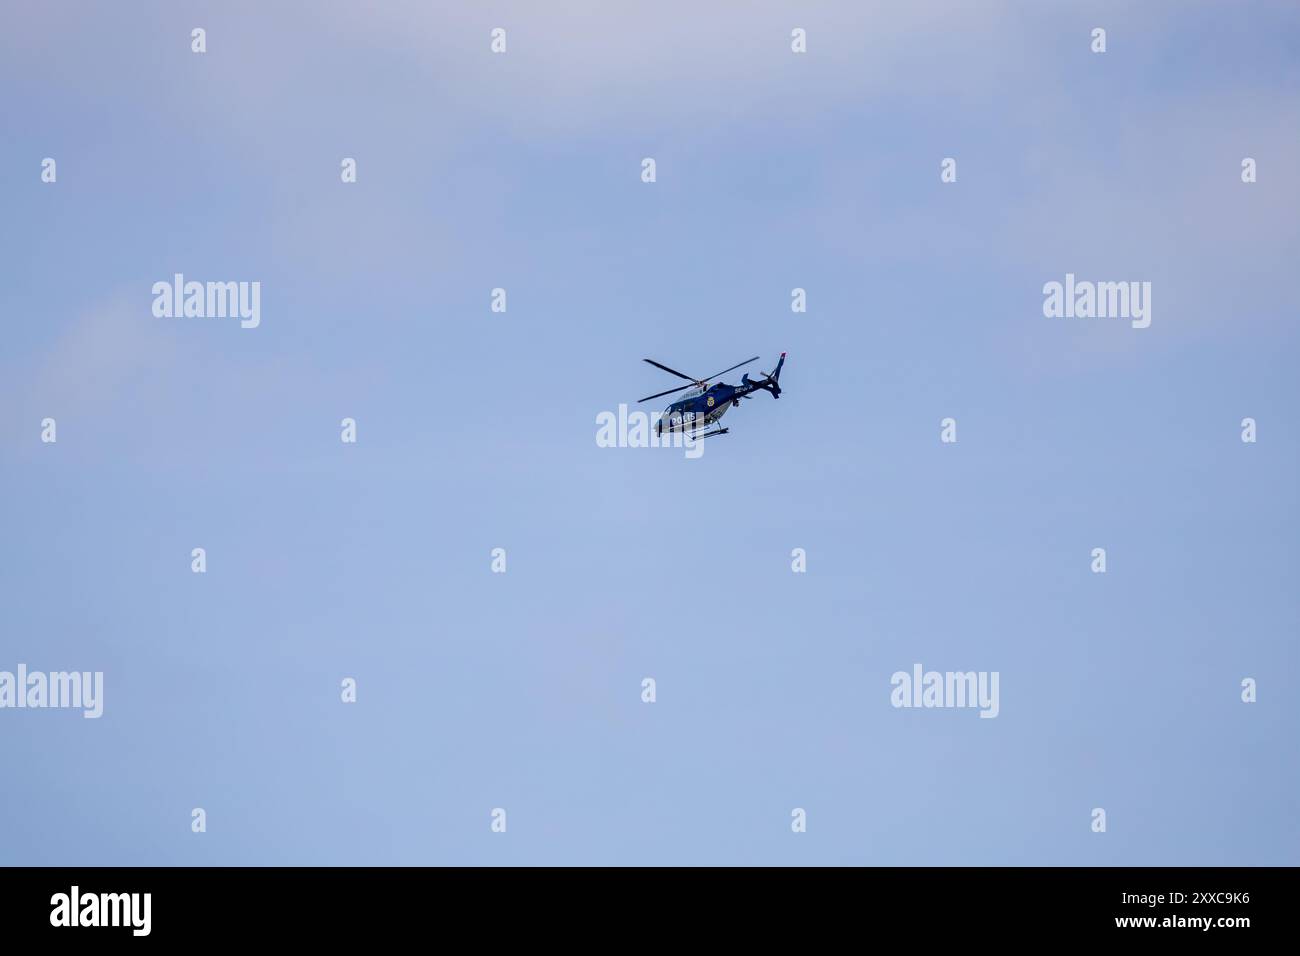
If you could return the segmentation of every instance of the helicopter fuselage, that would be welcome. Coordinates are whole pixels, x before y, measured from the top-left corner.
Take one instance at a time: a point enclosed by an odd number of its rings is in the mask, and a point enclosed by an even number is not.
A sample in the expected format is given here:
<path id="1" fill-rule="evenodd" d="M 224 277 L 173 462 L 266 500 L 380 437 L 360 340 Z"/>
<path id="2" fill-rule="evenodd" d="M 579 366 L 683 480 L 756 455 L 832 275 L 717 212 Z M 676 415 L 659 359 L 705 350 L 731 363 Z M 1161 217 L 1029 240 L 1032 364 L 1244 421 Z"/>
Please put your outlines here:
<path id="1" fill-rule="evenodd" d="M 720 427 L 713 431 L 706 431 L 707 427 L 718 421 L 730 407 L 739 405 L 742 400 L 756 391 L 767 391 L 775 398 L 779 398 L 781 393 L 779 381 L 787 353 L 783 352 L 771 373 L 762 373 L 762 379 L 751 379 L 747 373 L 743 374 L 739 385 L 732 385 L 722 382 L 709 383 L 713 379 L 758 360 L 756 356 L 702 379 L 695 378 L 647 357 L 645 362 L 690 383 L 656 393 L 639 400 L 645 402 L 671 394 L 682 393 L 682 397 L 670 404 L 661 415 L 655 426 L 657 433 L 680 431 L 702 437 L 728 433 L 728 429 Z"/>
<path id="2" fill-rule="evenodd" d="M 768 390 L 779 396 L 779 388 L 774 381 L 753 381 L 746 375 L 739 386 L 718 382 L 705 388 L 690 391 L 682 398 L 668 406 L 662 414 L 658 427 L 660 432 L 682 430 L 691 431 L 708 426 L 720 419 L 727 410 L 755 391 Z"/>

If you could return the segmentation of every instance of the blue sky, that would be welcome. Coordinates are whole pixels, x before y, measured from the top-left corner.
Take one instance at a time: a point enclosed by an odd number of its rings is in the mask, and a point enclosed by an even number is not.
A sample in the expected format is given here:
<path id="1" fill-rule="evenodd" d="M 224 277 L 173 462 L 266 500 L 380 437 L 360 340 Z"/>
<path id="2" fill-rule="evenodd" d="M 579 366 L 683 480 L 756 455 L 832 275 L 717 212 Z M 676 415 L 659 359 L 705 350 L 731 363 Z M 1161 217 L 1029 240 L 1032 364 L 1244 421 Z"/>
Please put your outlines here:
<path id="1" fill-rule="evenodd" d="M 1300 862 L 1296 821 L 1298 465 L 1295 268 L 1300 247 L 1300 13 L 1292 4 L 597 4 L 6 4 L 0 39 L 0 253 L 5 337 L 0 352 L 0 670 L 103 670 L 104 716 L 95 722 L 68 711 L 0 710 L 0 862 L 20 864 L 1291 864 Z M 597 448 L 595 415 L 672 385 L 644 356 L 696 374 L 786 350 L 782 399 L 756 395 L 694 462 L 677 451 Z M 1000 672 L 1000 714 L 891 708 L 889 676 L 918 662 L 931 669 Z M 153 317 L 150 287 L 173 275 L 262 283 L 262 324 Z M 1044 318 L 1042 285 L 1065 276 L 1153 283 L 1153 323 Z M 357 158 L 358 183 L 340 183 L 341 158 Z M 492 288 L 508 289 L 508 313 L 489 312 Z M 958 443 L 939 443 L 942 418 L 958 420 Z M 357 419 L 358 443 L 339 442 L 341 418 Z M 191 548 L 207 549 L 208 573 L 190 573 Z M 507 29 L 508 54 L 488 52 L 495 26 Z M 1107 574 L 1089 572 L 1092 548 L 1107 548 Z M 339 702 L 342 678 L 358 680 L 358 703 Z M 489 832 L 492 808 L 508 810 L 508 833 Z M 792 28 L 807 29 L 808 54 L 790 53 Z M 939 183 L 942 158 L 958 160 L 958 182 Z M 58 419 L 58 443 L 40 442 L 42 418 Z M 508 549 L 508 573 L 489 572 L 494 547 Z M 189 52 L 193 27 L 206 28 L 208 53 Z M 1242 678 L 1258 680 L 1258 703 L 1240 702 Z M 58 183 L 39 181 L 43 157 L 57 159 Z M 807 289 L 808 313 L 789 311 L 793 287 Z M 807 550 L 807 574 L 790 572 L 791 549 Z M 191 808 L 207 810 L 207 833 L 190 832 Z M 1259 422 L 1256 444 L 1239 441 L 1245 416 Z M 1107 28 L 1107 53 L 1088 49 L 1095 26 Z M 657 159 L 658 182 L 640 182 L 644 156 Z M 1245 156 L 1258 161 L 1258 183 L 1240 182 Z M 1092 808 L 1107 809 L 1107 833 L 1090 831 Z M 808 832 L 791 833 L 792 808 L 807 810 Z"/>

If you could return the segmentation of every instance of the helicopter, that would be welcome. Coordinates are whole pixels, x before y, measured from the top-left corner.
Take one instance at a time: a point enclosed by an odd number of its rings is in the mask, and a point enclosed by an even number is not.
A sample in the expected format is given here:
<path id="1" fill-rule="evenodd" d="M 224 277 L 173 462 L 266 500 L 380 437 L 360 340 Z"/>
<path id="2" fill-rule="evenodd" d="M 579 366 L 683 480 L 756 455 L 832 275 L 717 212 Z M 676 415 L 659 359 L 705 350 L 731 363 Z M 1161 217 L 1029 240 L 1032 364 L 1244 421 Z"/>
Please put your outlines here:
<path id="1" fill-rule="evenodd" d="M 665 410 L 655 427 L 657 432 L 682 430 L 694 439 L 729 433 L 729 429 L 720 427 L 697 436 L 696 431 L 715 425 L 730 407 L 739 407 L 741 400 L 760 390 L 767 390 L 777 399 L 782 392 L 778 382 L 787 353 L 782 352 L 773 372 L 762 372 L 763 379 L 750 379 L 747 373 L 742 374 L 741 384 L 736 386 L 718 382 L 708 384 L 711 380 L 757 360 L 756 356 L 703 379 L 697 379 L 646 357 L 645 362 L 691 383 L 638 400 L 643 402 L 685 390 L 689 390 Z"/>

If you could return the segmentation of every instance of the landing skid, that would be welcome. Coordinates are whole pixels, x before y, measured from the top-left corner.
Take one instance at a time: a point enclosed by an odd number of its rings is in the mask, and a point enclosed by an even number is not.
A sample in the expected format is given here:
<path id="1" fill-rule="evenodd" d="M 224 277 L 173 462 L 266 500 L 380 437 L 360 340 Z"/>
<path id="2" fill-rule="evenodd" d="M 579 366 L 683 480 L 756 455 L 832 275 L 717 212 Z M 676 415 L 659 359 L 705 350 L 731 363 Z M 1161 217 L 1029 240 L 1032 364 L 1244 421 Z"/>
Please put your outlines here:
<path id="1" fill-rule="evenodd" d="M 700 439 L 717 435 L 721 435 L 729 433 L 729 428 L 720 428 L 714 431 L 699 435 L 692 434 L 692 439 Z"/>

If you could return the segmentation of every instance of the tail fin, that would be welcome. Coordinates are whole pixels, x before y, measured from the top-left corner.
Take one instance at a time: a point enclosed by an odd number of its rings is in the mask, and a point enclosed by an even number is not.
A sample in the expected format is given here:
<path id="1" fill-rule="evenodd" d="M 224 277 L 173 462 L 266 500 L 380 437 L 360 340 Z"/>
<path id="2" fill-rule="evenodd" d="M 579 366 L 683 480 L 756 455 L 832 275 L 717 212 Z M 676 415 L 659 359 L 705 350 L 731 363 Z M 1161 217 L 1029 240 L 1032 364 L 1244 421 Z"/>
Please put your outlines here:
<path id="1" fill-rule="evenodd" d="M 742 385 L 759 388 L 769 391 L 775 399 L 780 397 L 781 389 L 778 380 L 787 354 L 782 351 L 779 361 L 772 372 L 762 372 L 762 380 L 750 379 L 747 373 L 742 376 Z"/>
<path id="2" fill-rule="evenodd" d="M 771 393 L 774 398 L 780 398 L 781 390 L 779 383 L 780 374 L 786 357 L 786 353 L 782 352 L 779 360 L 772 373 L 764 373 L 766 380 L 763 386 Z"/>
<path id="3" fill-rule="evenodd" d="M 770 378 L 774 381 L 778 381 L 786 357 L 786 353 L 782 352 L 779 360 L 774 370 L 770 375 Z"/>

